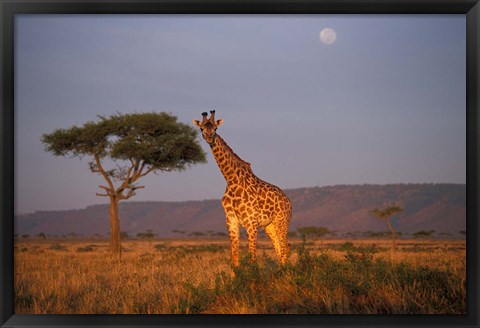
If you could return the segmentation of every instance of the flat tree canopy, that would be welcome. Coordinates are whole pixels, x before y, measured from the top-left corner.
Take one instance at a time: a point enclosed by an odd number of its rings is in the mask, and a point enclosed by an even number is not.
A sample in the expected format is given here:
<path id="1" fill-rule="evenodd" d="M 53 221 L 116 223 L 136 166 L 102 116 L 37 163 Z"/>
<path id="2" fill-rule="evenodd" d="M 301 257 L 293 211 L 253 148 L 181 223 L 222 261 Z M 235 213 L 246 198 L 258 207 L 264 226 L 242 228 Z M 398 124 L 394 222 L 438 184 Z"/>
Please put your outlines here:
<path id="1" fill-rule="evenodd" d="M 87 122 L 81 127 L 74 126 L 68 129 L 58 129 L 51 133 L 42 135 L 42 142 L 46 145 L 45 150 L 50 152 L 57 156 L 72 155 L 78 157 L 89 155 L 101 158 L 108 157 L 114 160 L 124 160 L 133 161 L 145 170 L 159 170 L 163 171 L 184 170 L 188 165 L 206 161 L 205 154 L 196 140 L 197 131 L 186 124 L 178 122 L 175 116 L 165 113 L 136 113 L 134 114 L 118 114 L 107 117 L 99 116 L 100 120 L 96 122 Z"/>
<path id="2" fill-rule="evenodd" d="M 92 172 L 102 175 L 107 184 L 98 186 L 105 191 L 96 195 L 110 198 L 111 250 L 119 259 L 121 254 L 120 241 L 120 230 L 118 218 L 118 202 L 136 195 L 134 190 L 145 187 L 134 184 L 140 178 L 154 171 L 181 171 L 194 164 L 206 162 L 206 156 L 196 139 L 197 131 L 188 125 L 178 122 L 174 115 L 163 113 L 155 113 L 114 114 L 108 117 L 100 116 L 98 121 L 85 123 L 82 127 L 73 126 L 67 129 L 58 129 L 49 134 L 44 134 L 41 139 L 45 146 L 45 150 L 52 153 L 56 156 L 91 157 L 89 167 Z M 106 169 L 103 162 L 106 157 L 116 163 L 116 167 L 112 169 Z"/>

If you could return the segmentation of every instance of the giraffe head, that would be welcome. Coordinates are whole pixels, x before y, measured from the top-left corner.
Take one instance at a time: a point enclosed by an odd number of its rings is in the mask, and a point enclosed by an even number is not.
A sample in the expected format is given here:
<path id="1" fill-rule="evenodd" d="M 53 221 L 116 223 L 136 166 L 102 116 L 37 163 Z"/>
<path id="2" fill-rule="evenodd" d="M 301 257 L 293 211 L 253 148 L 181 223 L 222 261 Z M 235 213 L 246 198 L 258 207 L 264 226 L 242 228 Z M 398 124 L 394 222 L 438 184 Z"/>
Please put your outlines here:
<path id="1" fill-rule="evenodd" d="M 220 120 L 215 121 L 215 110 L 210 111 L 211 116 L 208 120 L 207 118 L 208 114 L 206 112 L 202 113 L 203 119 L 201 123 L 199 120 L 193 120 L 194 125 L 195 125 L 200 128 L 203 137 L 206 141 L 209 144 L 213 144 L 214 140 L 215 142 L 216 131 L 219 126 L 223 124 L 223 119 L 218 119 Z"/>

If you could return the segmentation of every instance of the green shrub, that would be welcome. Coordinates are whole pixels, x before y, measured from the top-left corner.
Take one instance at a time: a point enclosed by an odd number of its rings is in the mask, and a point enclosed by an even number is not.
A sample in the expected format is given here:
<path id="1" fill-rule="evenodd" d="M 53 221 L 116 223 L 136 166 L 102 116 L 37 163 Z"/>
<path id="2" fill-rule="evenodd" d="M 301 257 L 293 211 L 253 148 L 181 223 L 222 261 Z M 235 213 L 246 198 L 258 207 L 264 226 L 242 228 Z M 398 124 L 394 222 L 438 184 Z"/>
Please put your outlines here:
<path id="1" fill-rule="evenodd" d="M 347 250 L 343 259 L 337 259 L 325 254 L 313 254 L 304 236 L 302 242 L 297 248 L 298 259 L 295 264 L 279 265 L 277 261 L 264 254 L 259 264 L 250 261 L 248 256 L 241 258 L 239 267 L 233 268 L 234 277 L 224 271 L 216 276 L 214 286 L 210 288 L 203 284 L 197 285 L 189 284 L 185 285 L 185 295 L 180 301 L 174 313 L 196 313 L 207 312 L 212 308 L 230 308 L 241 303 L 243 308 L 252 309 L 262 309 L 268 313 L 297 313 L 301 314 L 352 313 L 404 314 L 427 313 L 466 313 L 466 280 L 458 280 L 458 273 L 450 270 L 414 265 L 402 262 L 398 263 L 380 259 L 374 259 L 373 254 L 379 251 L 377 247 L 356 247 L 352 244 L 346 243 L 340 246 Z"/>
<path id="2" fill-rule="evenodd" d="M 52 244 L 49 248 L 50 250 L 63 251 L 67 251 L 67 247 L 63 245 L 59 244 Z"/>
<path id="3" fill-rule="evenodd" d="M 180 299 L 176 308 L 173 308 L 171 312 L 178 314 L 192 314 L 201 313 L 206 310 L 212 305 L 216 298 L 215 290 L 209 289 L 205 284 L 201 283 L 200 285 L 196 286 L 189 282 L 186 282 L 184 286 L 187 295 Z"/>
<path id="4" fill-rule="evenodd" d="M 77 248 L 77 252 L 92 252 L 96 250 L 96 248 L 91 245 L 86 245 L 88 246 L 82 247 Z"/>

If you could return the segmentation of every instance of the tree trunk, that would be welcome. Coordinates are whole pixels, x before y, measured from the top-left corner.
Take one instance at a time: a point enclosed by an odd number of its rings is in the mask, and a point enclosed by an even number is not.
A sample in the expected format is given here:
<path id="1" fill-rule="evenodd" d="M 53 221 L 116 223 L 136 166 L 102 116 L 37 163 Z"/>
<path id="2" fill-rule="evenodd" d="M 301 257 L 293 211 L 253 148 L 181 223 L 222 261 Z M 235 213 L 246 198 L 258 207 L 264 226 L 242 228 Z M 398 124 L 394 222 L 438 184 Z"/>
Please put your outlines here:
<path id="1" fill-rule="evenodd" d="M 392 225 L 389 219 L 387 219 L 387 224 L 392 234 L 393 250 L 397 249 L 396 248 L 396 241 L 397 235 L 395 230 L 394 230 Z"/>
<path id="2" fill-rule="evenodd" d="M 121 252 L 120 231 L 120 227 L 118 215 L 118 207 L 119 199 L 115 197 L 110 197 L 110 248 L 113 255 L 115 259 L 120 260 L 121 258 Z"/>

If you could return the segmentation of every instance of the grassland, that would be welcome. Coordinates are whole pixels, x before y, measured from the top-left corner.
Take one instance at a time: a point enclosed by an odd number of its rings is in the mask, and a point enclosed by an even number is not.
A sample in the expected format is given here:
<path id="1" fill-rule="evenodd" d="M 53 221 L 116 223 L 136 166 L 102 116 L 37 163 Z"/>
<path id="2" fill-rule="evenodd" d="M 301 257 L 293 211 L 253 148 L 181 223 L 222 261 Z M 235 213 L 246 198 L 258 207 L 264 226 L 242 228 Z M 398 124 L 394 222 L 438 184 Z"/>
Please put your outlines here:
<path id="1" fill-rule="evenodd" d="M 314 313 L 318 314 L 343 313 L 348 314 L 355 313 L 382 314 L 397 313 L 462 314 L 466 312 L 466 262 L 464 241 L 442 241 L 398 240 L 396 251 L 391 251 L 389 240 L 337 240 L 312 241 L 292 240 L 290 264 L 283 268 L 278 265 L 271 244 L 266 240 L 258 240 L 257 265 L 248 263 L 244 257 L 242 267 L 233 271 L 230 266 L 229 240 L 157 240 L 149 241 L 127 240 L 123 242 L 124 251 L 121 264 L 110 258 L 107 240 L 78 240 L 20 239 L 15 242 L 15 313 L 95 313 L 156 314 L 179 313 L 213 313 L 217 314 L 246 313 Z M 241 245 L 242 254 L 246 254 L 246 245 L 244 241 Z"/>

